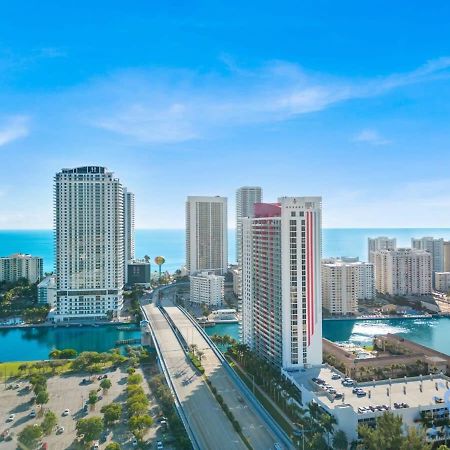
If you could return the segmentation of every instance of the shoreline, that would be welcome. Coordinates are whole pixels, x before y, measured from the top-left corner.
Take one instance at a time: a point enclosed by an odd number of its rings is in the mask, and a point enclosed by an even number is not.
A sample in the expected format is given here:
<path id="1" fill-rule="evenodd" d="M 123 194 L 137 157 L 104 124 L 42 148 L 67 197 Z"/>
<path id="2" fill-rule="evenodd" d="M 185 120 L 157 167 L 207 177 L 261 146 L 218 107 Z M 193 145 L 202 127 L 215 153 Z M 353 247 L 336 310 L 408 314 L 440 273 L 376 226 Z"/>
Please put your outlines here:
<path id="1" fill-rule="evenodd" d="M 344 317 L 332 317 L 322 318 L 323 321 L 352 321 L 375 320 L 402 320 L 425 319 L 444 318 L 449 317 L 448 315 L 436 314 L 425 314 L 421 315 L 417 314 L 415 315 L 400 315 L 378 316 L 366 316 Z"/>
<path id="2" fill-rule="evenodd" d="M 130 325 L 134 325 L 138 328 L 139 324 L 132 322 L 123 322 L 119 321 L 115 322 L 102 322 L 95 321 L 93 322 L 84 322 L 62 323 L 48 323 L 26 324 L 18 324 L 4 325 L 0 325 L 0 329 L 9 329 L 32 328 L 70 328 L 75 327 L 79 328 L 88 327 L 113 326 L 115 325 L 118 326 Z"/>

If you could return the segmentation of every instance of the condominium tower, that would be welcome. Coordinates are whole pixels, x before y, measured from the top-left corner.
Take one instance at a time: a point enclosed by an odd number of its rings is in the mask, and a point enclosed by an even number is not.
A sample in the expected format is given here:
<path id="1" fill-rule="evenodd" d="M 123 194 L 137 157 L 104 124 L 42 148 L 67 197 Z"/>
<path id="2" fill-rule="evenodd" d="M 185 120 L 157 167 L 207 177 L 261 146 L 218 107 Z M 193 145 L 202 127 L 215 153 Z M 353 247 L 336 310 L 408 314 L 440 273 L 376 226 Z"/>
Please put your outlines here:
<path id="1" fill-rule="evenodd" d="M 123 232 L 124 234 L 124 278 L 126 282 L 128 279 L 128 264 L 135 259 L 135 197 L 133 193 L 128 191 L 128 189 L 124 187 L 123 190 L 123 198 L 124 220 Z"/>
<path id="2" fill-rule="evenodd" d="M 27 254 L 17 253 L 9 256 L 0 257 L 0 282 L 14 283 L 21 279 L 25 279 L 30 283 L 35 283 L 43 279 L 43 260 L 41 257 L 37 257 Z"/>
<path id="3" fill-rule="evenodd" d="M 289 370 L 322 363 L 322 327 L 321 320 L 322 312 L 321 289 L 321 197 L 283 197 L 275 204 L 260 203 L 255 205 L 254 218 L 243 218 L 242 269 L 243 273 L 242 340 L 262 358 L 277 367 Z"/>
<path id="4" fill-rule="evenodd" d="M 192 275 L 204 271 L 212 271 L 218 274 L 222 274 L 226 272 L 228 263 L 227 216 L 227 199 L 223 197 L 189 196 L 186 203 L 186 265 L 188 272 Z"/>
<path id="5" fill-rule="evenodd" d="M 411 238 L 411 247 L 415 249 L 428 251 L 432 256 L 432 268 L 433 272 L 444 272 L 444 238 L 437 239 L 430 237 L 424 237 L 422 238 Z"/>
<path id="6" fill-rule="evenodd" d="M 55 219 L 57 294 L 55 320 L 61 321 L 76 318 L 102 318 L 119 314 L 123 303 L 122 291 L 124 283 L 124 189 L 119 180 L 103 166 L 85 166 L 71 169 L 62 169 L 55 177 Z"/>
<path id="7" fill-rule="evenodd" d="M 373 299 L 375 294 L 374 266 L 370 263 L 355 261 L 357 262 L 349 262 L 339 259 L 330 258 L 323 260 L 322 267 L 322 297 L 323 305 L 332 315 L 356 315 L 358 312 L 358 300 Z"/>
<path id="8" fill-rule="evenodd" d="M 375 268 L 376 289 L 379 293 L 393 295 L 429 295 L 432 291 L 432 257 L 430 253 L 424 250 L 419 250 L 407 248 L 400 248 L 396 250 L 381 250 L 373 253 Z"/>
<path id="9" fill-rule="evenodd" d="M 247 217 L 252 218 L 254 214 L 254 203 L 262 203 L 262 188 L 254 186 L 245 186 L 239 188 L 236 192 L 236 260 L 240 266 L 242 255 L 242 218 Z"/>
<path id="10" fill-rule="evenodd" d="M 383 236 L 375 238 L 368 238 L 368 263 L 374 263 L 372 253 L 381 250 L 394 250 L 397 248 L 396 239 Z"/>

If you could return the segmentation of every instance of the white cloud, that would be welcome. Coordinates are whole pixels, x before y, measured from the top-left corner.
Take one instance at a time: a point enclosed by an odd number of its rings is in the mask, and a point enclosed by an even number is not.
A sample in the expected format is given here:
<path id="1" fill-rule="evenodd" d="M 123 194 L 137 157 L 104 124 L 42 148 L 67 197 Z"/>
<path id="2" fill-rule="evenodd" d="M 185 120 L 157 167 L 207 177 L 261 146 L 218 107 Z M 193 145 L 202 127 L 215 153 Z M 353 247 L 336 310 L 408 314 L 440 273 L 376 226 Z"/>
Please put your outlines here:
<path id="1" fill-rule="evenodd" d="M 256 71 L 240 70 L 234 66 L 225 77 L 212 74 L 201 75 L 187 71 L 160 70 L 156 71 L 130 71 L 118 73 L 105 80 L 93 82 L 84 94 L 100 106 L 86 113 L 91 125 L 147 143 L 164 143 L 188 141 L 194 139 L 206 138 L 215 130 L 226 127 L 263 123 L 275 123 L 322 110 L 352 99 L 361 99 L 382 95 L 400 87 L 423 82 L 450 75 L 450 58 L 441 58 L 430 62 L 410 72 L 357 81 L 306 73 L 300 66 L 283 62 L 273 62 Z M 389 143 L 374 130 L 364 130 L 355 138 L 359 141 L 380 145 Z"/>
<path id="2" fill-rule="evenodd" d="M 355 135 L 351 141 L 356 142 L 366 143 L 374 145 L 386 145 L 391 143 L 391 141 L 385 138 L 379 134 L 379 132 L 373 129 L 364 129 Z"/>
<path id="3" fill-rule="evenodd" d="M 26 116 L 19 115 L 17 116 L 11 116 L 3 120 L 0 120 L 0 147 L 8 144 L 18 139 L 25 137 L 29 134 L 29 118 Z"/>

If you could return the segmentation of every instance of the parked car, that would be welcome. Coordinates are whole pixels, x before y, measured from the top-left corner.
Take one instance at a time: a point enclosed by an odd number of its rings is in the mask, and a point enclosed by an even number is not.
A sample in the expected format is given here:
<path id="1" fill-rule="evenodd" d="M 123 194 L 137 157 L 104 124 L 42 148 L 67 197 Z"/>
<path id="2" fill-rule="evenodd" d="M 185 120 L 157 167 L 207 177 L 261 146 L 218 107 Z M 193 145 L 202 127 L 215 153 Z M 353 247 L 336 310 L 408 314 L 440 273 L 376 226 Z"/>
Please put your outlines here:
<path id="1" fill-rule="evenodd" d="M 15 414 L 11 414 L 7 419 L 7 422 L 11 422 L 14 421 L 15 417 Z"/>
<path id="2" fill-rule="evenodd" d="M 333 374 L 331 378 L 333 380 L 337 380 L 341 379 L 341 376 L 338 374 Z"/>
<path id="3" fill-rule="evenodd" d="M 64 427 L 60 426 L 59 428 L 58 426 L 56 433 L 58 434 L 62 434 L 64 431 Z"/>
<path id="4" fill-rule="evenodd" d="M 69 409 L 65 409 L 62 414 L 64 416 L 68 416 L 70 414 L 70 410 Z"/>
<path id="5" fill-rule="evenodd" d="M 36 412 L 34 409 L 30 411 L 29 416 L 29 417 L 34 418 L 36 417 Z"/>
<path id="6" fill-rule="evenodd" d="M 97 441 L 94 441 L 93 443 L 93 447 L 91 447 L 95 450 L 98 450 L 100 447 L 98 439 Z"/>
<path id="7" fill-rule="evenodd" d="M 164 447 L 163 448 L 163 443 L 160 441 L 158 441 L 156 445 L 156 449 L 158 450 L 162 450 Z"/>

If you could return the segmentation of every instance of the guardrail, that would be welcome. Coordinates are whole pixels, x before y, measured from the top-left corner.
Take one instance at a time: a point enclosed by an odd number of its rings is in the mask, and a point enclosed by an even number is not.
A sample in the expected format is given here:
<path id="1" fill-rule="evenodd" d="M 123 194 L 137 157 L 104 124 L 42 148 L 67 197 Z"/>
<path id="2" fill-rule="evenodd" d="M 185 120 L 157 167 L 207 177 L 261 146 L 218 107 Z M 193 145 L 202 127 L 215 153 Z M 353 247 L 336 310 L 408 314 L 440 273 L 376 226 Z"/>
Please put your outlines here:
<path id="1" fill-rule="evenodd" d="M 289 449 L 295 448 L 286 433 L 280 428 L 278 424 L 266 410 L 259 401 L 252 393 L 248 387 L 235 372 L 222 353 L 217 347 L 216 345 L 184 307 L 178 306 L 178 307 L 200 333 L 210 346 L 213 351 L 219 359 L 222 365 L 240 389 L 241 391 L 264 420 L 270 425 L 272 430 L 280 441 Z"/>
<path id="2" fill-rule="evenodd" d="M 194 450 L 202 450 L 202 448 L 198 442 L 187 420 L 187 418 L 181 405 L 181 403 L 171 379 L 170 375 L 161 351 L 159 347 L 159 344 L 156 338 L 156 335 L 144 307 L 141 304 L 141 310 L 144 316 L 148 322 L 150 331 L 155 347 L 160 364 L 167 383 L 175 401 L 175 406 L 178 414 L 188 435 Z"/>

